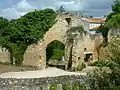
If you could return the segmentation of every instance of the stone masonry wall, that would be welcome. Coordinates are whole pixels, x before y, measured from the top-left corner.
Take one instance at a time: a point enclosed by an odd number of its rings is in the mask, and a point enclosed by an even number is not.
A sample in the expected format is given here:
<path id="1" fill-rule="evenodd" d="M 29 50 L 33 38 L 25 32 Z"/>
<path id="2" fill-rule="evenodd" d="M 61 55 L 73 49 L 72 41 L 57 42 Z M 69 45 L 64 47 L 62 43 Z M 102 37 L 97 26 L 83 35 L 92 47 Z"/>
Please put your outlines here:
<path id="1" fill-rule="evenodd" d="M 44 36 L 43 40 L 39 42 L 41 42 L 41 44 L 39 43 L 34 46 L 34 45 L 29 46 L 26 51 L 24 56 L 24 60 L 23 64 L 26 65 L 30 65 L 30 64 L 41 68 L 45 68 L 46 64 L 46 49 L 48 44 L 55 40 L 57 40 L 63 43 L 64 44 L 65 44 L 66 38 L 66 31 L 70 28 L 67 23 L 65 19 L 66 18 L 71 18 L 71 26 L 74 26 L 83 25 L 83 23 L 80 17 L 77 17 L 69 15 L 64 15 L 65 14 L 61 15 L 58 15 L 57 20 L 58 20 L 54 26 L 53 24 L 53 27 L 47 32 L 46 33 Z M 79 49 L 80 51 L 80 48 Z"/>
<path id="2" fill-rule="evenodd" d="M 58 89 L 56 90 L 62 90 L 62 85 L 69 84 L 70 84 L 72 89 L 72 85 L 75 85 L 73 84 L 78 83 L 80 85 L 84 85 L 86 80 L 86 76 L 78 75 L 65 75 L 63 76 L 51 77 L 35 78 L 21 79 L 23 78 L 18 79 L 12 78 L 0 78 L 0 90 L 50 90 L 50 86 L 55 84 L 56 86 L 57 84 Z"/>
<path id="3" fill-rule="evenodd" d="M 5 63 L 9 63 L 10 61 L 10 53 L 8 52 L 9 51 L 4 48 L 1 48 L 0 46 L 0 62 Z"/>

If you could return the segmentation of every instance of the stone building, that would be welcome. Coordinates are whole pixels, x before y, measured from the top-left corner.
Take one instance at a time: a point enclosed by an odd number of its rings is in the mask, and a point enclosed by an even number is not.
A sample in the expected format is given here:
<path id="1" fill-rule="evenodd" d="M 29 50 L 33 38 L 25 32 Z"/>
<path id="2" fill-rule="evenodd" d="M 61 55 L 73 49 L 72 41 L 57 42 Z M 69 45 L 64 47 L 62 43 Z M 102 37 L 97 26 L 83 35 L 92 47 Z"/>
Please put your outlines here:
<path id="1" fill-rule="evenodd" d="M 62 43 L 66 46 L 66 35 L 67 29 L 68 31 L 70 27 L 83 26 L 84 30 L 84 33 L 83 38 L 80 38 L 78 34 L 77 40 L 76 38 L 74 41 L 73 48 L 72 56 L 73 55 L 72 59 L 73 65 L 72 63 L 72 67 L 76 67 L 79 63 L 84 61 L 85 57 L 87 57 L 86 59 L 92 58 L 92 60 L 96 60 L 98 58 L 97 53 L 95 49 L 96 41 L 99 45 L 99 40 L 100 40 L 99 36 L 101 35 L 97 34 L 93 34 L 89 33 L 89 24 L 87 20 L 82 19 L 82 17 L 81 16 L 77 14 L 64 12 L 59 14 L 56 19 L 57 21 L 52 27 L 49 31 L 46 32 L 43 39 L 38 42 L 37 44 L 33 44 L 29 46 L 28 47 L 24 54 L 24 58 L 23 65 L 30 66 L 35 66 L 41 68 L 39 69 L 44 69 L 46 66 L 46 49 L 48 45 L 52 42 L 56 40 Z M 0 61 L 5 61 L 5 63 L 7 59 L 8 63 L 10 61 L 9 54 L 10 53 L 2 52 L 0 55 Z M 1 58 L 1 56 L 6 57 L 5 59 L 3 58 Z M 68 62 L 66 59 L 65 62 Z M 3 53 L 4 53 L 4 55 L 2 54 Z M 66 51 L 65 52 L 66 54 Z M 66 64 L 67 66 L 67 63 Z"/>

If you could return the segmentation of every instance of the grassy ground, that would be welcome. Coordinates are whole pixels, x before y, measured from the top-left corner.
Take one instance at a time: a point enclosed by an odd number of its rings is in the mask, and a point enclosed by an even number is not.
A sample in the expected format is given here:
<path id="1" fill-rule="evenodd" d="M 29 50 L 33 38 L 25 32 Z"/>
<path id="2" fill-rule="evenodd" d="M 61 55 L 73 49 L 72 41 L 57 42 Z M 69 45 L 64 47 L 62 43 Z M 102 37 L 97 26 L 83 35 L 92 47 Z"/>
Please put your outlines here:
<path id="1" fill-rule="evenodd" d="M 16 72 L 23 71 L 36 70 L 36 68 L 35 67 L 27 66 L 15 66 L 8 64 L 0 64 L 0 73 L 11 72 Z"/>

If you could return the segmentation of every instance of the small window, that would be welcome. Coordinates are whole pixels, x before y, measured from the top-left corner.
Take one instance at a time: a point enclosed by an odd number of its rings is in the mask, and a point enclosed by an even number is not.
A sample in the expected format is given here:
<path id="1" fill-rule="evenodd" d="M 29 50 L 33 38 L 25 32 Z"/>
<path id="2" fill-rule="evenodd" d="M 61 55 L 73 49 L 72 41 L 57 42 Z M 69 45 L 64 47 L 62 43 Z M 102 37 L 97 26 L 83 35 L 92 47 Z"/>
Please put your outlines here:
<path id="1" fill-rule="evenodd" d="M 87 51 L 87 48 L 84 48 L 84 52 Z"/>
<path id="2" fill-rule="evenodd" d="M 68 26 L 70 24 L 71 18 L 65 18 L 66 22 L 67 20 Z"/>

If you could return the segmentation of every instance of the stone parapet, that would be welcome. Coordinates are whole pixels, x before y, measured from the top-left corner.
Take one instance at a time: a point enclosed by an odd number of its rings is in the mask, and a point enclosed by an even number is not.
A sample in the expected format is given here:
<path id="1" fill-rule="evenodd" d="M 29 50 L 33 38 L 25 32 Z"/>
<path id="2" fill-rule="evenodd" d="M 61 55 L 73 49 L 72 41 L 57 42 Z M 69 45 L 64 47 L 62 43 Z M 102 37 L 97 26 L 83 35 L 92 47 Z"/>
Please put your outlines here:
<path id="1" fill-rule="evenodd" d="M 35 78 L 27 78 L 23 79 L 23 78 L 18 79 L 12 78 L 0 78 L 0 90 L 50 90 L 49 88 L 50 86 L 55 84 L 56 85 L 59 87 L 66 84 L 72 84 L 70 85 L 77 83 L 79 83 L 81 85 L 85 84 L 86 78 L 86 76 L 82 75 L 66 75 L 62 76 L 51 77 Z M 46 88 L 48 89 L 45 89 Z"/>

